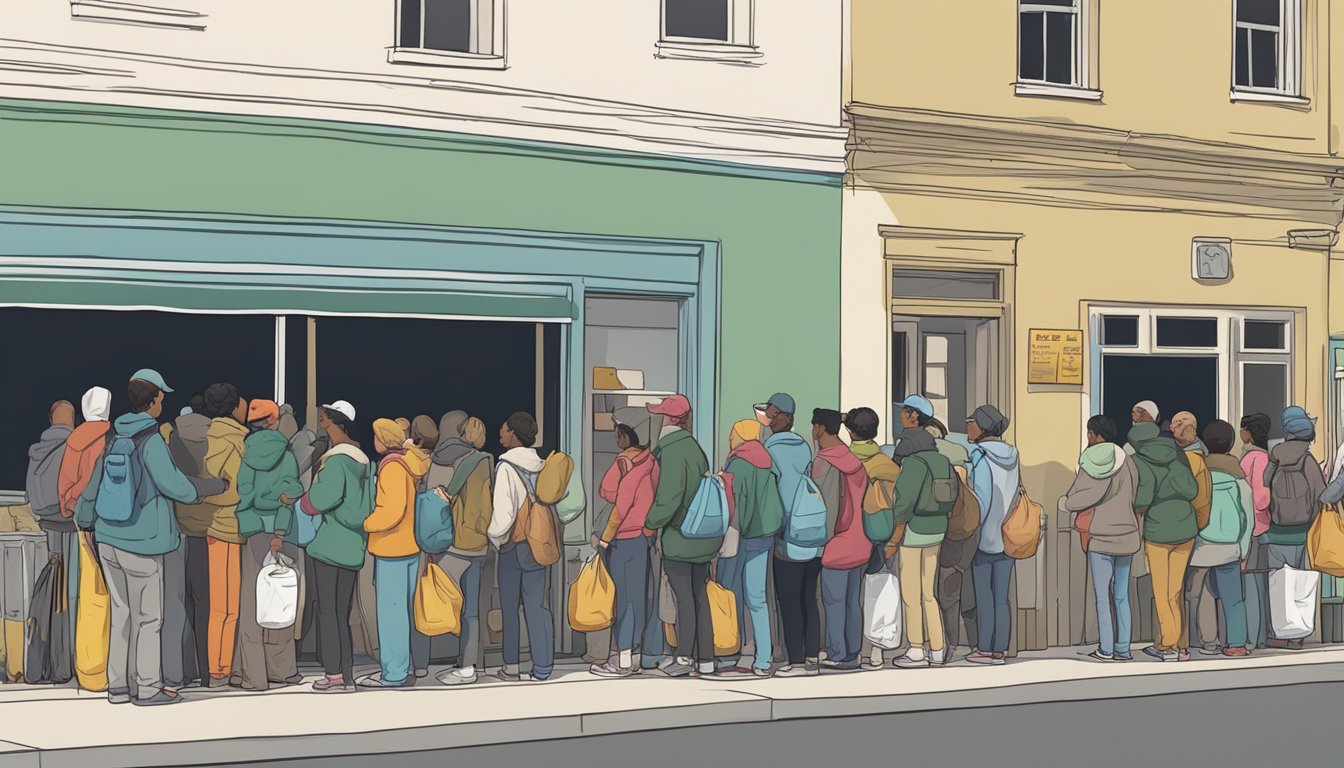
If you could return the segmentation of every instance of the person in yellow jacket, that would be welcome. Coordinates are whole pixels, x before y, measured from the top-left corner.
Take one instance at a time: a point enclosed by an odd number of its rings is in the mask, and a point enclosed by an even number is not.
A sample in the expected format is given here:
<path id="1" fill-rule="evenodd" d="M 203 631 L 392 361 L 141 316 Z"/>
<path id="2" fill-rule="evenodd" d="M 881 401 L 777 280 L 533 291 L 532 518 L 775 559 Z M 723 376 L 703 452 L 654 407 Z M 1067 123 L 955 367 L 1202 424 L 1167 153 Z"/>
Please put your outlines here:
<path id="1" fill-rule="evenodd" d="M 420 480 L 427 474 L 430 464 L 430 455 L 408 440 L 406 430 L 394 420 L 378 419 L 373 424 L 375 450 L 383 456 L 378 467 L 374 510 L 365 521 L 364 528 L 369 535 L 368 548 L 374 559 L 374 574 L 379 642 L 380 673 L 359 681 L 359 686 L 365 688 L 409 688 L 415 685 L 411 657 L 412 603 L 416 585 L 420 551 L 414 536 L 415 503 Z"/>
<path id="2" fill-rule="evenodd" d="M 1205 655 L 1222 655 L 1222 646 L 1218 632 L 1218 616 L 1215 597 L 1209 586 L 1214 580 L 1206 575 L 1209 569 L 1191 565 L 1187 574 L 1185 596 L 1187 612 L 1186 617 L 1189 638 L 1198 639 L 1199 651 Z M 1201 531 L 1208 525 L 1212 507 L 1212 476 L 1207 464 L 1208 449 L 1198 435 L 1199 422 L 1191 412 L 1182 411 L 1171 419 L 1171 430 L 1177 445 L 1181 448 L 1195 478 L 1197 489 L 1195 498 L 1191 503 L 1194 508 L 1197 525 Z"/>

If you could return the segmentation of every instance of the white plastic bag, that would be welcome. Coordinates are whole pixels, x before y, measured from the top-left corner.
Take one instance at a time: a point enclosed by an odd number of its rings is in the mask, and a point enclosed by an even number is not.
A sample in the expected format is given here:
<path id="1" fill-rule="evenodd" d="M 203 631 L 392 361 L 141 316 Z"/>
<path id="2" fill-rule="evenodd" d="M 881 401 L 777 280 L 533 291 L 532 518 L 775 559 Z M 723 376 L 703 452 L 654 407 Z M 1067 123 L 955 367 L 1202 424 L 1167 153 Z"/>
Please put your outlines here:
<path id="1" fill-rule="evenodd" d="M 256 599 L 257 621 L 261 628 L 270 630 L 283 629 L 293 626 L 297 615 L 299 584 L 299 577 L 293 562 L 282 555 L 279 559 L 268 553 L 256 581 Z"/>
<path id="2" fill-rule="evenodd" d="M 903 641 L 903 610 L 898 577 L 885 569 L 875 574 L 865 576 L 863 588 L 864 620 L 864 637 L 875 646 L 887 650 L 899 648 Z"/>
<path id="3" fill-rule="evenodd" d="M 1293 569 L 1287 565 L 1269 574 L 1270 611 L 1273 636 L 1279 639 L 1292 640 L 1306 638 L 1314 632 L 1316 601 L 1319 585 L 1319 572 Z"/>

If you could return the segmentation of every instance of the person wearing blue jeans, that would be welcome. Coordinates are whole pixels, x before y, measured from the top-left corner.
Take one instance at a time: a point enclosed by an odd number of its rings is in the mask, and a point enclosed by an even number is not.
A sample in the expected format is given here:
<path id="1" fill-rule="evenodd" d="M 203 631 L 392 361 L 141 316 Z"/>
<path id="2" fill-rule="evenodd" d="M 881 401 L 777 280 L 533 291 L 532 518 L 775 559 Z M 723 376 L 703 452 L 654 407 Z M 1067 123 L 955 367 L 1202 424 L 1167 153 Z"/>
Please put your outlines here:
<path id="1" fill-rule="evenodd" d="M 972 560 L 972 576 L 977 608 L 977 648 L 981 653 L 998 654 L 997 659 L 1007 652 L 1010 638 L 1011 620 L 1009 605 L 1009 588 L 1011 581 L 1014 560 L 1002 552 L 992 553 L 978 551 Z"/>
<path id="2" fill-rule="evenodd" d="M 377 610 L 377 627 L 379 635 L 379 657 L 382 687 L 390 687 L 405 683 L 413 672 L 411 656 L 412 604 L 418 575 L 419 557 L 414 555 L 400 558 L 374 557 L 374 581 Z"/>
<path id="3" fill-rule="evenodd" d="M 1009 596 L 1014 560 L 1006 554 L 1002 533 L 1003 523 L 1016 504 L 1022 484 L 1019 452 L 1002 439 L 1010 420 L 991 404 L 977 407 L 966 423 L 967 435 L 975 447 L 971 451 L 970 483 L 981 507 L 981 538 L 971 566 L 977 618 L 977 650 L 967 657 L 967 661 L 980 664 L 1003 664 L 1010 644 L 1011 622 Z"/>
<path id="4" fill-rule="evenodd" d="M 717 574 L 720 584 L 733 593 L 737 607 L 740 636 L 745 637 L 746 616 L 750 615 L 754 648 L 753 669 L 767 671 L 771 668 L 773 651 L 771 633 L 771 619 L 766 596 L 766 590 L 770 553 L 774 545 L 774 536 L 740 539 L 737 556 L 719 560 Z M 741 656 L 719 658 L 719 670 L 738 668 Z"/>
<path id="5" fill-rule="evenodd" d="M 439 674 L 437 679 L 447 685 L 462 685 L 477 682 L 476 666 L 482 661 L 481 652 L 479 599 L 481 578 L 486 555 L 469 556 L 449 551 L 438 560 L 445 572 L 452 573 L 462 570 L 457 580 L 463 599 L 460 621 L 459 648 L 457 667 Z"/>
<path id="6" fill-rule="evenodd" d="M 847 569 L 835 569 L 823 567 L 821 571 L 821 583 L 822 603 L 824 608 L 825 642 L 827 661 L 839 664 L 856 664 L 861 649 L 863 613 L 860 594 L 865 566 Z"/>
<path id="7" fill-rule="evenodd" d="M 661 576 L 662 572 L 661 560 L 656 550 L 656 542 L 654 537 L 646 537 L 648 562 L 646 573 L 645 598 L 646 611 L 639 648 L 640 664 L 643 670 L 648 671 L 656 669 L 666 656 L 665 636 L 660 615 Z"/>
<path id="8" fill-rule="evenodd" d="M 1129 582 L 1133 555 L 1110 555 L 1097 552 L 1088 552 L 1088 563 L 1094 591 L 1097 613 L 1100 655 L 1124 661 L 1132 658 L 1130 647 L 1132 635 L 1132 616 L 1129 597 Z"/>
<path id="9" fill-rule="evenodd" d="M 620 657 L 616 664 L 595 664 L 591 671 L 600 676 L 627 676 L 633 668 L 633 652 L 637 635 L 642 633 L 646 623 L 645 596 L 648 574 L 650 540 L 642 534 L 632 538 L 616 539 L 603 550 L 602 555 L 615 587 L 615 620 L 613 628 L 613 638 Z"/>
<path id="10" fill-rule="evenodd" d="M 532 663 L 531 679 L 541 681 L 548 679 L 553 671 L 554 635 L 551 612 L 545 605 L 546 568 L 524 569 L 523 561 L 533 562 L 528 543 L 524 541 L 503 549 L 499 552 L 497 577 L 502 617 L 504 671 L 501 677 L 512 680 L 520 679 L 520 666 L 521 627 L 518 607 L 520 603 L 527 628 Z"/>

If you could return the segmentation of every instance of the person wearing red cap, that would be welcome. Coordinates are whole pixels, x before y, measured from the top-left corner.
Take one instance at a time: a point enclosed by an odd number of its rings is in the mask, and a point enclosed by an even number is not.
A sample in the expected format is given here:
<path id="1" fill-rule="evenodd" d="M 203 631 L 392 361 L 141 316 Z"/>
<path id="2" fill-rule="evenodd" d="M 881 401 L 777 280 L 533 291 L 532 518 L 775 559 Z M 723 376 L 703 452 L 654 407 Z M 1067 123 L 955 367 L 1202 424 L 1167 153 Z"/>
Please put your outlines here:
<path id="1" fill-rule="evenodd" d="M 645 525 L 651 530 L 661 530 L 661 544 L 664 568 L 677 603 L 677 646 L 672 663 L 663 670 L 670 676 L 677 677 L 694 673 L 698 676 L 713 674 L 715 657 L 710 609 L 706 587 L 709 576 L 709 563 L 722 546 L 722 537 L 707 539 L 687 539 L 680 533 L 680 527 L 687 514 L 701 478 L 709 471 L 708 461 L 702 448 L 688 431 L 692 416 L 692 410 L 688 399 L 678 393 L 648 407 L 649 412 L 664 416 L 665 423 L 653 452 L 659 466 L 659 475 L 652 504 Z M 692 656 L 699 667 L 692 668 Z"/>

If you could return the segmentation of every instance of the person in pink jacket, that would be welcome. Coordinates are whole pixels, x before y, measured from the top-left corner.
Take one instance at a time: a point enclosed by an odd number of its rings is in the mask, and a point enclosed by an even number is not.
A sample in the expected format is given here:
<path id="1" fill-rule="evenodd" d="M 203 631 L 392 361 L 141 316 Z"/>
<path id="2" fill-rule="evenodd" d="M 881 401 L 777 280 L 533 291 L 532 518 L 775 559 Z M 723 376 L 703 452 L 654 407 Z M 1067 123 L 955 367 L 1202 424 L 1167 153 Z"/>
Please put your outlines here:
<path id="1" fill-rule="evenodd" d="M 829 538 L 822 555 L 821 589 L 825 616 L 825 644 L 827 657 L 821 666 L 831 671 L 854 671 L 859 669 L 862 638 L 862 610 L 860 593 L 865 567 L 873 551 L 873 546 L 864 533 L 862 518 L 862 499 L 867 486 L 867 473 L 862 464 L 838 437 L 843 415 L 837 410 L 814 409 L 812 434 L 819 450 L 811 473 L 827 505 Z"/>
<path id="2" fill-rule="evenodd" d="M 1254 524 L 1249 552 L 1243 566 L 1243 581 L 1248 629 L 1247 642 L 1257 648 L 1267 648 L 1269 615 L 1267 546 L 1270 521 L 1270 490 L 1264 481 L 1265 470 L 1269 462 L 1268 442 L 1272 421 L 1266 414 L 1252 414 L 1242 417 L 1240 437 L 1245 446 L 1240 465 L 1251 487 L 1254 510 Z"/>

